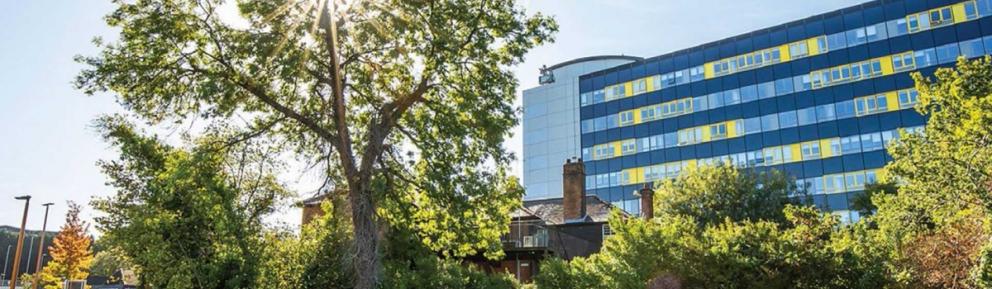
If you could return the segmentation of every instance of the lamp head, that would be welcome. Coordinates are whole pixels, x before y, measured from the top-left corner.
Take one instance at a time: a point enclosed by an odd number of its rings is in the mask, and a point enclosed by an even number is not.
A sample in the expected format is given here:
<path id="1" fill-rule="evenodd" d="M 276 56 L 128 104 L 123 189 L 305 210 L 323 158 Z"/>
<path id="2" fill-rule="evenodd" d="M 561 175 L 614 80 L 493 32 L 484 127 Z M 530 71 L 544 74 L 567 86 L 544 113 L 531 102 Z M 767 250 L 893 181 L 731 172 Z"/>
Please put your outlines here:
<path id="1" fill-rule="evenodd" d="M 25 195 L 23 196 L 18 196 L 14 198 L 17 200 L 30 200 L 31 196 L 29 195 Z"/>
<path id="2" fill-rule="evenodd" d="M 42 206 L 46 206 L 47 207 L 55 204 L 53 203 L 44 203 L 46 204 L 42 204 Z"/>

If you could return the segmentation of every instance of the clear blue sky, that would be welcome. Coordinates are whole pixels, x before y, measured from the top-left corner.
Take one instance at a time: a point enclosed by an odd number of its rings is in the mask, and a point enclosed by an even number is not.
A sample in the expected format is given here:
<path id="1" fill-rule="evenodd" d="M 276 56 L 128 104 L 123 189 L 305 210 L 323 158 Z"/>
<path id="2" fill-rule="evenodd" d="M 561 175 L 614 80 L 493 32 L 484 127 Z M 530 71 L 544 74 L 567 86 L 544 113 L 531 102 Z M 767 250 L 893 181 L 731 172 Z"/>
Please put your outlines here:
<path id="1" fill-rule="evenodd" d="M 90 126 L 93 119 L 102 114 L 123 111 L 110 95 L 87 97 L 72 88 L 71 81 L 81 67 L 72 61 L 74 54 L 92 55 L 98 52 L 90 42 L 95 35 L 113 39 L 114 31 L 105 26 L 102 17 L 113 8 L 109 1 L 94 0 L 76 1 L 34 0 L 28 1 L 0 0 L 0 138 L 0 224 L 19 226 L 23 203 L 12 200 L 15 195 L 30 194 L 34 196 L 28 222 L 28 228 L 40 230 L 43 212 L 38 204 L 55 201 L 48 228 L 56 228 L 62 224 L 67 200 L 86 203 L 93 197 L 112 194 L 95 164 L 97 160 L 113 158 L 113 153 Z M 650 57 L 864 2 L 860 0 L 804 1 L 774 0 L 735 1 L 727 0 L 614 0 L 592 1 L 558 0 L 524 0 L 519 3 L 529 12 L 537 11 L 555 16 L 561 28 L 555 43 L 533 50 L 522 65 L 515 68 L 522 88 L 535 86 L 539 67 L 589 55 L 620 54 Z M 299 219 L 298 211 L 286 209 L 276 219 L 295 225 Z M 285 183 L 302 191 L 312 190 L 305 179 L 287 178 Z M 516 136 L 505 145 L 520 156 L 521 139 L 519 127 Z M 522 166 L 518 161 L 513 167 L 518 173 Z M 84 210 L 85 218 L 91 218 L 91 211 Z"/>

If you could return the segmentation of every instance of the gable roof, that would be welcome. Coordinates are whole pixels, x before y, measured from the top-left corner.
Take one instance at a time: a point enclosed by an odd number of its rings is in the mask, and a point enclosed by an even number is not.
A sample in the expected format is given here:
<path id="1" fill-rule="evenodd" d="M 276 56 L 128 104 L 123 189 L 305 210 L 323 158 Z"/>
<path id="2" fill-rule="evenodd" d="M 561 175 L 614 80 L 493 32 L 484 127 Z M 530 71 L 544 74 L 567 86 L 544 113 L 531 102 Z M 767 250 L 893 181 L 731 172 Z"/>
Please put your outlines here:
<path id="1" fill-rule="evenodd" d="M 532 200 L 523 202 L 523 207 L 516 210 L 510 215 L 514 218 L 523 218 L 529 215 L 538 217 L 551 225 L 558 225 L 565 224 L 564 213 L 563 198 L 554 198 L 552 199 Z M 586 219 L 582 222 L 601 223 L 607 221 L 610 213 L 614 206 L 594 195 L 585 196 L 586 200 Z M 629 216 L 627 213 L 621 210 L 622 215 Z"/>

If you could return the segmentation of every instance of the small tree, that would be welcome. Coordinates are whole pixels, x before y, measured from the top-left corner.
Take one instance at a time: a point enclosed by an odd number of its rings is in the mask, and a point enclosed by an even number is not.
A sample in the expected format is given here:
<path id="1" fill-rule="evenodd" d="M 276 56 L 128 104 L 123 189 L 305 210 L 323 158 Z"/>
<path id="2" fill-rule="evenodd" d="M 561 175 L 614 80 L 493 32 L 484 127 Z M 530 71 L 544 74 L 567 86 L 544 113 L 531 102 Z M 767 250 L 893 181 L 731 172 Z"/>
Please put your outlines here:
<path id="1" fill-rule="evenodd" d="M 757 220 L 768 220 L 783 223 L 785 219 L 782 210 L 789 204 L 798 204 L 805 200 L 794 197 L 790 197 L 790 193 L 800 191 L 790 177 L 776 170 L 760 171 L 749 169 L 740 169 L 727 163 L 714 166 L 703 166 L 686 170 L 677 178 L 661 182 L 657 187 L 657 195 L 654 199 L 658 214 L 679 214 L 693 217 L 702 224 L 722 223 L 726 217 L 733 221 Z"/>
<path id="2" fill-rule="evenodd" d="M 95 219 L 109 247 L 118 248 L 141 272 L 141 283 L 159 288 L 249 288 L 256 282 L 263 254 L 263 218 L 274 211 L 276 204 L 289 195 L 275 179 L 271 171 L 280 166 L 262 145 L 229 145 L 227 137 L 205 137 L 195 141 L 191 149 L 178 148 L 162 143 L 158 138 L 144 135 L 119 118 L 107 117 L 97 123 L 104 136 L 120 150 L 120 159 L 100 162 L 101 167 L 117 191 L 114 195 L 93 200 L 93 206 L 105 214 Z"/>
<path id="3" fill-rule="evenodd" d="M 72 202 L 68 203 L 69 210 L 66 215 L 66 221 L 60 229 L 48 251 L 52 259 L 44 267 L 40 275 L 42 285 L 47 289 L 60 289 L 63 280 L 85 280 L 88 276 L 93 257 L 91 249 L 91 238 L 86 235 L 89 226 L 79 218 L 80 206 Z"/>

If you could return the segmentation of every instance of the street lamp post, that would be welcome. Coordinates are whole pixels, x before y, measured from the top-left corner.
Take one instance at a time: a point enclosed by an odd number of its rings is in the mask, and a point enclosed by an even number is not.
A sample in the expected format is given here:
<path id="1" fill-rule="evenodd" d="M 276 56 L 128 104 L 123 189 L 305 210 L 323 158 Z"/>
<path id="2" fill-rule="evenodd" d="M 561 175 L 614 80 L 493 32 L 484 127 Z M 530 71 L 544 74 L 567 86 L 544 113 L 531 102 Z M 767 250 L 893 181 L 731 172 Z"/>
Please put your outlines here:
<path id="1" fill-rule="evenodd" d="M 42 264 L 43 257 L 43 245 L 44 245 L 49 207 L 55 203 L 46 203 L 42 205 L 45 207 L 45 212 L 42 230 L 40 240 L 38 244 L 38 252 L 36 264 L 36 270 L 34 274 L 34 280 L 32 283 L 32 288 L 36 289 L 40 280 L 40 272 Z"/>
<path id="2" fill-rule="evenodd" d="M 20 229 L 14 260 L 14 266 L 12 266 L 12 271 L 9 288 L 14 289 L 16 284 L 19 265 L 24 238 L 25 234 L 25 230 L 26 222 L 29 206 L 31 195 L 26 195 L 24 196 L 15 197 L 16 200 L 21 200 L 25 201 L 25 206 L 22 218 L 22 223 Z"/>
<path id="3" fill-rule="evenodd" d="M 0 280 L 5 280 L 6 278 L 6 273 L 8 268 L 9 258 L 10 248 L 11 250 L 12 245 L 8 245 L 5 257 L 4 266 L 3 272 L 0 272 Z"/>

